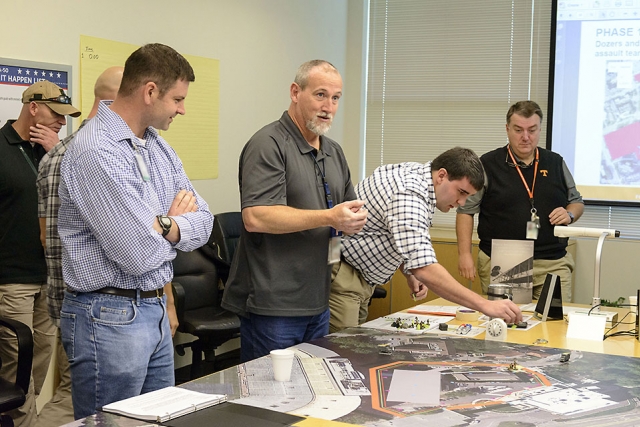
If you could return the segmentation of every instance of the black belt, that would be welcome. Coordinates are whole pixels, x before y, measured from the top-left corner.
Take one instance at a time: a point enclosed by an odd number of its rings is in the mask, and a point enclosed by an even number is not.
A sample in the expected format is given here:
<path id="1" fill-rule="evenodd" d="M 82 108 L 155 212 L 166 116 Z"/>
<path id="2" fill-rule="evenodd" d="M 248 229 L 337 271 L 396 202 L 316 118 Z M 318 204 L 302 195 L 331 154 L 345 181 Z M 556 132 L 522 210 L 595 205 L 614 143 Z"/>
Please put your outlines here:
<path id="1" fill-rule="evenodd" d="M 112 295 L 127 297 L 134 299 L 137 297 L 137 289 L 125 289 L 110 287 L 105 287 L 91 292 Z M 140 297 L 143 298 L 161 298 L 164 294 L 164 288 L 159 288 L 152 291 L 139 291 Z"/>

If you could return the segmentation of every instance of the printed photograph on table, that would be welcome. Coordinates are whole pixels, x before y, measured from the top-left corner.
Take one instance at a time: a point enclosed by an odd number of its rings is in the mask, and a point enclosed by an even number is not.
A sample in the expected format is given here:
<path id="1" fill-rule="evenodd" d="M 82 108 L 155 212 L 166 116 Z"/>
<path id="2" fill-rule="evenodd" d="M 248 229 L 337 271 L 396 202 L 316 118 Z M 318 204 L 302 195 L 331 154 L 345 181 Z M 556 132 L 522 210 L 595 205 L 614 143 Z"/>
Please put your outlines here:
<path id="1" fill-rule="evenodd" d="M 518 304 L 526 304 L 531 303 L 532 299 L 533 281 L 533 262 L 534 244 L 533 240 L 513 240 L 493 239 L 491 253 L 491 271 L 490 284 L 502 283 L 511 285 L 512 291 L 513 301 Z"/>

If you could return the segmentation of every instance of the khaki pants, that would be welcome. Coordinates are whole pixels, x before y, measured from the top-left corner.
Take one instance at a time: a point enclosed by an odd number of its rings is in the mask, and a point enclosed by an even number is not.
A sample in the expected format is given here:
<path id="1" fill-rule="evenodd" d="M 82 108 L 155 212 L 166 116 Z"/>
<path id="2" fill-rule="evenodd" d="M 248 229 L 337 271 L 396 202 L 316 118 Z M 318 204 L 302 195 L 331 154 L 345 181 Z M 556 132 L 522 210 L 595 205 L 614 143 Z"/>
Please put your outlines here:
<path id="1" fill-rule="evenodd" d="M 71 386 L 70 369 L 67 356 L 62 345 L 59 329 L 56 340 L 56 349 L 57 367 L 60 378 L 60 382 L 51 400 L 44 405 L 39 414 L 36 423 L 36 427 L 56 427 L 74 421 L 74 416 L 71 392 Z"/>
<path id="2" fill-rule="evenodd" d="M 350 265 L 343 260 L 333 266 L 331 288 L 329 303 L 330 311 L 330 332 L 332 333 L 348 327 L 354 327 L 365 322 L 368 315 L 368 305 L 374 290 L 374 286 L 369 285 L 362 277 L 360 273 Z"/>
<path id="3" fill-rule="evenodd" d="M 0 315 L 9 318 L 22 322 L 32 329 L 34 343 L 33 356 L 32 375 L 25 404 L 21 407 L 8 413 L 13 418 L 15 426 L 29 427 L 33 426 L 36 420 L 36 398 L 40 394 L 49 366 L 56 328 L 49 318 L 46 299 L 46 290 L 47 284 L 0 284 Z M 2 328 L 0 332 L 0 357 L 2 361 L 0 376 L 9 381 L 14 382 L 17 369 L 17 343 L 12 332 Z"/>
<path id="4" fill-rule="evenodd" d="M 533 299 L 539 299 L 541 292 L 547 273 L 555 274 L 559 276 L 561 281 L 562 297 L 563 302 L 572 302 L 572 273 L 575 267 L 575 263 L 571 254 L 568 251 L 565 256 L 556 260 L 534 260 L 533 267 Z M 480 250 L 478 255 L 477 268 L 481 283 L 483 293 L 486 294 L 490 283 L 490 270 L 491 272 L 490 258 L 484 252 Z"/>

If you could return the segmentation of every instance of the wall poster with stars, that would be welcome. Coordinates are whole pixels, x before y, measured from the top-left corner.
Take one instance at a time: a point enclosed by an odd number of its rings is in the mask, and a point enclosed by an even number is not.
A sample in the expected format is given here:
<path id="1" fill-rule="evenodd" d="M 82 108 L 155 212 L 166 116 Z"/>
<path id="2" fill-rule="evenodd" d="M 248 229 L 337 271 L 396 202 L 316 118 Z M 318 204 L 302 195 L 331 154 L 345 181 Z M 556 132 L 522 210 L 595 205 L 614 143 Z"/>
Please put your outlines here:
<path id="1" fill-rule="evenodd" d="M 34 83 L 42 80 L 46 80 L 50 81 L 64 89 L 68 96 L 72 97 L 69 88 L 71 80 L 71 73 L 72 67 L 68 65 L 55 64 L 4 58 L 0 58 L 0 127 L 8 120 L 16 120 L 22 107 L 21 97 L 25 89 Z M 60 133 L 60 137 L 70 134 L 72 128 L 69 123 L 70 117 L 67 117 L 67 125 L 62 128 Z"/>

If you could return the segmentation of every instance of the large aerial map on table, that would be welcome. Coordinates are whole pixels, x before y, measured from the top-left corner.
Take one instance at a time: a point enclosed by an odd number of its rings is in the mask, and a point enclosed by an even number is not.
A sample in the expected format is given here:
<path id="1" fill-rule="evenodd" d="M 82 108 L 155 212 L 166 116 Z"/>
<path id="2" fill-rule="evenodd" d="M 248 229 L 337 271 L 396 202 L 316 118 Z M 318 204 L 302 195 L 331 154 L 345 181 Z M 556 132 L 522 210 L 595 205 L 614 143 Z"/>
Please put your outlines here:
<path id="1" fill-rule="evenodd" d="M 543 347 L 483 341 L 475 339 L 396 333 L 363 328 L 353 328 L 298 347 L 291 382 L 282 383 L 274 382 L 269 358 L 258 359 L 184 385 L 189 388 L 206 392 L 227 393 L 230 401 L 296 414 L 368 426 L 397 426 L 430 425 L 442 427 L 471 425 L 478 426 L 640 426 L 640 359 Z"/>

